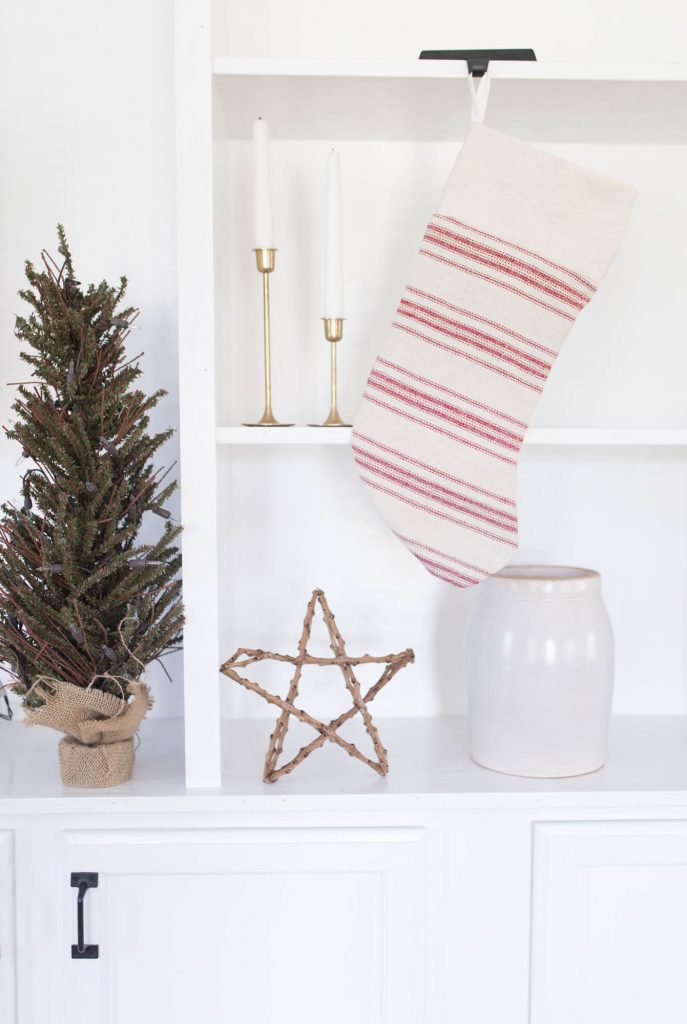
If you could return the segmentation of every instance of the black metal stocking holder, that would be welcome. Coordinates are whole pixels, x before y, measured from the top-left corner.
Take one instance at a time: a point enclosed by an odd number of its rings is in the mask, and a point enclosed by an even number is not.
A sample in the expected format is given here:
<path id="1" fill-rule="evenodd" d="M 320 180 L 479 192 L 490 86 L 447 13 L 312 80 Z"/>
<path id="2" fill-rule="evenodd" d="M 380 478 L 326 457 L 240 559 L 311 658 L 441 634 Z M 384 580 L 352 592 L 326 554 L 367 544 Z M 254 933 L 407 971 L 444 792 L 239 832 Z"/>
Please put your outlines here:
<path id="1" fill-rule="evenodd" d="M 461 60 L 467 62 L 468 72 L 474 77 L 481 77 L 486 73 L 490 61 L 536 61 L 536 57 L 533 49 L 489 49 L 479 50 L 423 50 L 420 54 L 420 59 L 437 60 Z"/>

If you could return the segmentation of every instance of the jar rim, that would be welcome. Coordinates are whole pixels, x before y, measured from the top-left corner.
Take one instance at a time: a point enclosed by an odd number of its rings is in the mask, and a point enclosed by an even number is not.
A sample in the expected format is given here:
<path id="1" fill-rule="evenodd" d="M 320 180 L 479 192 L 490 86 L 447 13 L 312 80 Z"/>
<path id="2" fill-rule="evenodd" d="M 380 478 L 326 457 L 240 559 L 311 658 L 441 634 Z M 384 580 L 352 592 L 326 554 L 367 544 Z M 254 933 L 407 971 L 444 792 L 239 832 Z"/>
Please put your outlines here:
<path id="1" fill-rule="evenodd" d="M 503 568 L 489 578 L 493 580 L 532 582 L 551 583 L 563 583 L 584 580 L 599 579 L 601 575 L 598 571 L 586 568 L 560 565 L 515 564 Z"/>

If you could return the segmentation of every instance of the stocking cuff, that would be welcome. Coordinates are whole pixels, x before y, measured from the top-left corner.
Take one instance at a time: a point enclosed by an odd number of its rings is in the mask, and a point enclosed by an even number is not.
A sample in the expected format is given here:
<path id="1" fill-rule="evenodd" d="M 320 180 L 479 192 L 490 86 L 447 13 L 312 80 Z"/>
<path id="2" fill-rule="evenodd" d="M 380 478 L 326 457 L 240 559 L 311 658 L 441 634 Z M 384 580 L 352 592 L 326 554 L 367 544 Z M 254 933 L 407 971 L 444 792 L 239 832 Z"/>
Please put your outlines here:
<path id="1" fill-rule="evenodd" d="M 534 253 L 540 257 L 569 268 L 596 286 L 610 264 L 628 221 L 637 192 L 631 187 L 545 152 L 529 144 L 494 131 L 481 124 L 473 124 L 443 194 L 438 213 L 448 215 Z"/>

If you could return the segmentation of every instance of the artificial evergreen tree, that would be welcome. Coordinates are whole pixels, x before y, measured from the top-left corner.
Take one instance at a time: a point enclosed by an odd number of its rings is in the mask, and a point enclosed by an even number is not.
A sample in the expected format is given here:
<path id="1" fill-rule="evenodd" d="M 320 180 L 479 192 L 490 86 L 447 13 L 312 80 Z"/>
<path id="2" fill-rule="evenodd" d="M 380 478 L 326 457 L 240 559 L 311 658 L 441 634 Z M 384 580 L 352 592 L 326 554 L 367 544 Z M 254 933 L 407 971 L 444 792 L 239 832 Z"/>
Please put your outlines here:
<path id="1" fill-rule="evenodd" d="M 28 709 L 40 708 L 64 683 L 126 699 L 147 664 L 179 646 L 183 619 L 178 575 L 181 560 L 176 541 L 180 528 L 172 523 L 165 505 L 177 484 L 153 460 L 172 432 L 149 433 L 149 414 L 166 392 L 159 390 L 147 395 L 135 386 L 141 372 L 136 359 L 128 359 L 125 342 L 137 310 L 123 305 L 126 278 L 115 288 L 104 282 L 83 288 L 77 279 L 63 228 L 58 225 L 60 265 L 43 251 L 40 270 L 26 262 L 27 288 L 19 294 L 32 308 L 30 314 L 16 319 L 16 335 L 22 345 L 21 357 L 32 370 L 32 381 L 20 383 L 13 408 L 16 418 L 5 434 L 19 446 L 23 463 L 20 501 L 4 503 L 0 525 L 0 657 L 11 673 L 12 685 Z M 139 536 L 144 517 L 153 515 L 161 527 L 157 541 L 142 543 Z"/>

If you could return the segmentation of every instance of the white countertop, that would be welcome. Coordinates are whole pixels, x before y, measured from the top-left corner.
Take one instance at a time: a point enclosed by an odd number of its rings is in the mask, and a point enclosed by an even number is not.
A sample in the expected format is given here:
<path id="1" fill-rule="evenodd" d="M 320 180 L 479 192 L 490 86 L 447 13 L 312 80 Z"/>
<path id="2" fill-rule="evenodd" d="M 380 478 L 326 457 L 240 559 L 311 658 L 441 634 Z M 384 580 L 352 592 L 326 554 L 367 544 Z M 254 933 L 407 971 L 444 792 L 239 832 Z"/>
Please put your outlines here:
<path id="1" fill-rule="evenodd" d="M 387 809 L 512 807 L 684 806 L 687 812 L 687 716 L 618 717 L 613 721 L 608 765 L 593 774 L 568 779 L 540 780 L 503 775 L 479 767 L 469 758 L 464 718 L 387 719 L 378 722 L 381 737 L 389 752 L 390 772 L 385 780 L 328 743 L 288 776 L 271 785 L 263 784 L 260 773 L 273 720 L 227 721 L 223 724 L 223 785 L 217 790 L 186 790 L 184 780 L 181 720 L 153 720 L 144 723 L 132 781 L 110 790 L 80 790 L 63 787 L 59 779 L 56 748 L 59 734 L 39 727 L 27 728 L 20 722 L 0 723 L 0 814 L 110 810 L 188 812 L 251 810 L 269 812 L 279 809 Z"/>

